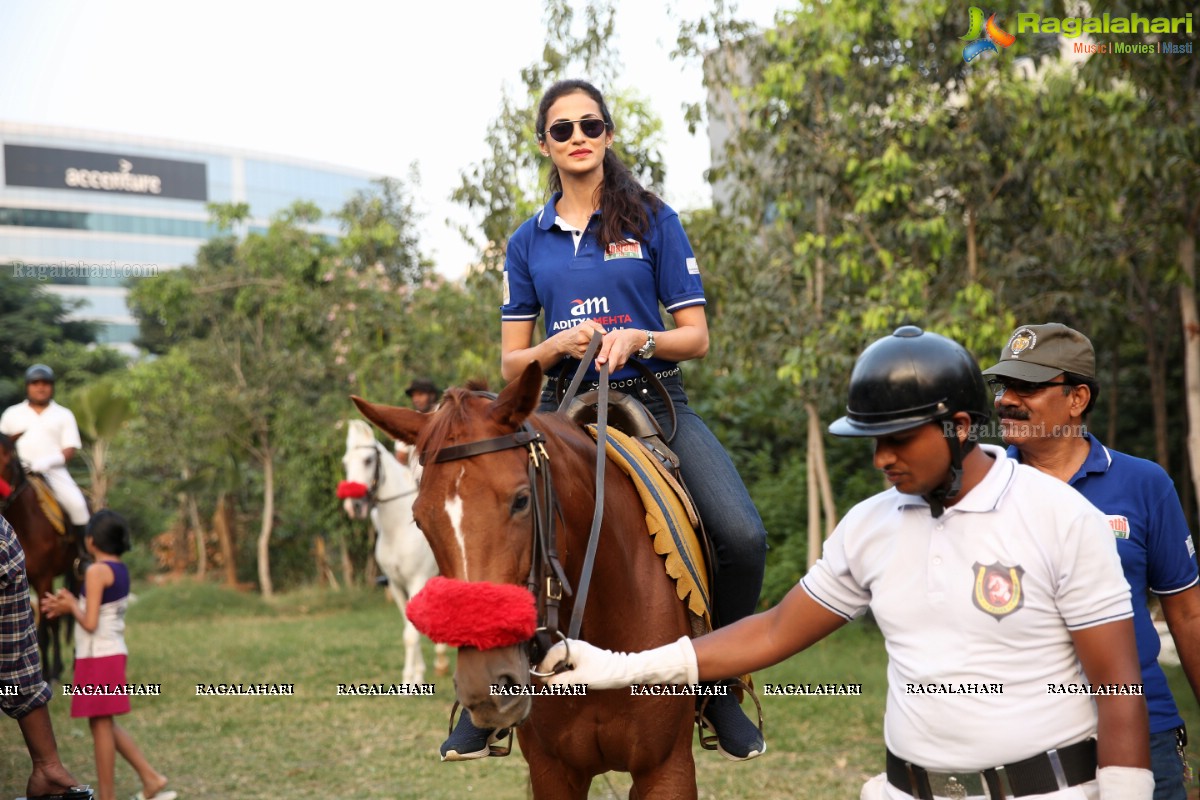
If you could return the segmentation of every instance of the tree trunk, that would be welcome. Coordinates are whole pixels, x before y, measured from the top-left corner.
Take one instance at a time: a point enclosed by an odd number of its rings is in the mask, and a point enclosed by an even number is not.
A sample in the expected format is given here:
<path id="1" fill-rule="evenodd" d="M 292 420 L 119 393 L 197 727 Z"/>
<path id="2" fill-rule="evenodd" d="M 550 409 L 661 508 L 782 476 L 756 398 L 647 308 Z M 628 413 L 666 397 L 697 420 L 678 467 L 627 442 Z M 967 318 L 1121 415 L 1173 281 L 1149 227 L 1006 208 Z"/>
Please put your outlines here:
<path id="1" fill-rule="evenodd" d="M 1156 461 L 1166 471 L 1170 471 L 1168 431 L 1167 386 L 1165 356 L 1160 336 L 1151 332 L 1148 325 L 1146 334 L 1147 362 L 1152 411 Z"/>
<path id="2" fill-rule="evenodd" d="M 808 541 L 807 564 L 810 568 L 820 558 L 823 542 L 833 531 L 837 523 L 837 515 L 825 457 L 819 413 L 815 404 L 806 401 L 805 406 L 808 420 L 806 466 L 806 478 L 808 493 Z M 825 526 L 820 523 L 823 517 Z"/>
<path id="3" fill-rule="evenodd" d="M 273 527 L 274 505 L 274 482 L 273 455 L 269 447 L 265 447 L 262 461 L 264 486 L 263 509 L 257 547 L 258 573 L 262 596 L 266 598 L 273 596 L 273 587 L 270 574 L 269 545 Z"/>
<path id="4" fill-rule="evenodd" d="M 177 506 L 176 521 L 172 528 L 173 535 L 171 545 L 171 572 L 178 575 L 186 572 L 190 561 L 190 549 L 188 541 L 189 527 L 187 517 L 186 493 L 180 492 L 177 496 Z"/>
<path id="5" fill-rule="evenodd" d="M 828 538 L 833 533 L 838 521 L 838 517 L 835 503 L 824 449 L 823 438 L 818 412 L 816 406 L 808 403 L 809 412 L 811 417 L 817 419 L 816 430 L 817 435 L 815 440 L 816 446 L 815 462 L 818 484 L 820 491 L 822 511 L 825 522 L 824 538 Z"/>
<path id="6" fill-rule="evenodd" d="M 1114 449 L 1118 449 L 1117 437 L 1119 392 L 1120 362 L 1119 347 L 1114 347 L 1112 353 L 1109 384 L 1105 388 L 1107 396 L 1107 405 L 1108 411 L 1106 436 L 1104 442 L 1108 447 Z"/>
<path id="7" fill-rule="evenodd" d="M 966 227 L 968 280 L 975 283 L 978 278 L 977 233 L 975 211 L 973 205 L 968 205 L 966 212 Z"/>
<path id="8" fill-rule="evenodd" d="M 315 541 L 315 555 L 319 586 L 331 586 L 335 589 L 340 589 L 337 580 L 329 563 L 325 540 L 323 536 L 318 535 Z"/>
<path id="9" fill-rule="evenodd" d="M 1185 349 L 1185 392 L 1188 427 L 1187 435 L 1190 471 L 1195 499 L 1200 500 L 1200 330 L 1195 293 L 1195 236 L 1189 231 L 1185 231 L 1179 245 L 1179 264 L 1183 278 L 1179 288 L 1180 302 Z"/>
<path id="10" fill-rule="evenodd" d="M 213 528 L 216 534 L 221 552 L 225 575 L 225 581 L 228 586 L 233 587 L 237 585 L 234 533 L 232 522 L 232 510 L 227 501 L 225 492 L 219 492 L 213 518 Z"/>
<path id="11" fill-rule="evenodd" d="M 186 503 L 190 524 L 194 532 L 197 564 L 196 571 L 197 577 L 201 579 L 205 578 L 207 565 L 206 532 L 202 524 L 198 509 L 198 505 L 194 494 L 189 491 L 186 495 Z"/>
<path id="12" fill-rule="evenodd" d="M 822 539 L 820 523 L 820 501 L 816 473 L 816 450 L 814 430 L 818 427 L 814 415 L 809 411 L 808 416 L 806 458 L 807 518 L 807 567 L 811 568 L 819 556 Z"/>
<path id="13" fill-rule="evenodd" d="M 107 442 L 103 439 L 97 439 L 92 446 L 91 471 L 91 496 L 93 513 L 107 507 L 108 477 L 106 467 Z"/>
<path id="14" fill-rule="evenodd" d="M 344 535 L 340 540 L 339 549 L 340 561 L 343 581 L 348 587 L 353 586 L 354 582 L 353 578 L 354 572 L 352 560 L 349 553 L 348 543 Z"/>

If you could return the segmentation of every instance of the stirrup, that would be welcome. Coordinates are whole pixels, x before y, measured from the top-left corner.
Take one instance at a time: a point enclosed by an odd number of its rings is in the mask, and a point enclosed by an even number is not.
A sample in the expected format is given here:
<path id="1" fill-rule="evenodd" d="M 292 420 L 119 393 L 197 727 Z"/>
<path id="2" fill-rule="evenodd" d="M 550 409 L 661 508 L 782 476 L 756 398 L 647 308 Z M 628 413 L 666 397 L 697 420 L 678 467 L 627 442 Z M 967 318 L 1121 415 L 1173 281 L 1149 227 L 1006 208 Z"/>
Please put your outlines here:
<path id="1" fill-rule="evenodd" d="M 494 730 L 489 734 L 487 741 L 488 752 L 486 757 L 505 757 L 511 753 L 513 736 L 513 728 L 509 728 Z M 455 699 L 449 718 L 447 742 L 454 732 L 456 715 L 461 706 L 459 702 Z M 469 712 L 463 709 L 463 713 L 469 716 Z M 469 758 L 456 760 L 474 760 Z M 442 761 L 447 760 L 443 754 Z"/>
<path id="2" fill-rule="evenodd" d="M 748 693 L 756 707 L 758 720 L 757 727 L 759 735 L 763 742 L 763 749 L 753 755 L 743 758 L 738 758 L 726 753 L 720 746 L 718 734 L 705 717 L 705 712 L 713 696 L 705 696 L 702 702 L 697 706 L 695 714 L 695 723 L 698 728 L 699 745 L 706 750 L 716 750 L 732 760 L 747 760 L 766 753 L 765 736 L 763 714 L 761 704 L 753 688 L 740 678 L 735 683 L 727 684 L 731 687 L 737 687 Z"/>

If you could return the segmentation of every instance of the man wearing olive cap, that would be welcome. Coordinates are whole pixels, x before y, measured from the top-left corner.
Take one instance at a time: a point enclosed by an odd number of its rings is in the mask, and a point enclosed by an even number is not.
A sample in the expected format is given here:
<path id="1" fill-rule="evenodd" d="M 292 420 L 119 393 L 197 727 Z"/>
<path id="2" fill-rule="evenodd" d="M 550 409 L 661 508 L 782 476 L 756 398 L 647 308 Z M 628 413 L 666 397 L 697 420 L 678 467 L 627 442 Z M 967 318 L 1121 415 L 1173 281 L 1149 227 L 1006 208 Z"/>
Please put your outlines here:
<path id="1" fill-rule="evenodd" d="M 1200 583 L 1193 541 L 1172 481 L 1158 464 L 1109 449 L 1086 429 L 1086 419 L 1098 396 L 1094 349 L 1088 337 L 1064 325 L 1053 323 L 1017 327 L 1002 350 L 999 362 L 983 372 L 989 380 L 1009 456 L 1070 484 L 1107 516 L 1132 594 L 1136 635 L 1145 696 L 1149 712 L 1152 767 L 1155 774 L 1155 800 L 1184 800 L 1188 792 L 1184 780 L 1186 731 L 1157 658 L 1161 645 L 1146 603 L 1148 590 L 1158 596 L 1183 666 L 1195 695 L 1200 699 Z"/>

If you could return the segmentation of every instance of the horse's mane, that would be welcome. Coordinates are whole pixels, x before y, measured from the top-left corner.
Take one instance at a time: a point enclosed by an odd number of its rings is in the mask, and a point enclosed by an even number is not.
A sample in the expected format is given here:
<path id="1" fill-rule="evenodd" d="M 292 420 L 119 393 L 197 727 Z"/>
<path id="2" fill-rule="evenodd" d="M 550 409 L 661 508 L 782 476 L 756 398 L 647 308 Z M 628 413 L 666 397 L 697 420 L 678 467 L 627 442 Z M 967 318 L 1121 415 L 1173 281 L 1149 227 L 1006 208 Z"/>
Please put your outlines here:
<path id="1" fill-rule="evenodd" d="M 423 462 L 431 455 L 440 451 L 452 430 L 466 424 L 469 418 L 466 401 L 477 393 L 470 388 L 452 387 L 444 392 L 441 402 L 429 423 L 425 425 L 416 442 L 416 449 Z"/>
<path id="2" fill-rule="evenodd" d="M 418 437 L 416 448 L 423 461 L 440 451 L 452 432 L 468 424 L 472 413 L 468 401 L 473 397 L 478 397 L 482 392 L 472 389 L 473 382 L 466 386 L 447 389 L 437 411 Z M 530 418 L 535 420 L 538 429 L 571 443 L 572 447 L 580 450 L 589 445 L 594 446 L 594 442 L 577 423 L 558 413 L 534 413 Z"/>

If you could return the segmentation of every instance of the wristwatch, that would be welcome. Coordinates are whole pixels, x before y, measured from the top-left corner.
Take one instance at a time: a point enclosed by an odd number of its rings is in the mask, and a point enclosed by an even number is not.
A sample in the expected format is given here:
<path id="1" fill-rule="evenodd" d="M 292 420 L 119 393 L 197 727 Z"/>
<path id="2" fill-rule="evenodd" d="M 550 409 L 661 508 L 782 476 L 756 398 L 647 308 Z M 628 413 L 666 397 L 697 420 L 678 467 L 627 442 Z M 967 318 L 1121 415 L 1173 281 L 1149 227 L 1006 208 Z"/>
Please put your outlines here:
<path id="1" fill-rule="evenodd" d="M 653 356 L 656 348 L 656 343 L 653 331 L 646 330 L 647 340 L 645 344 L 636 352 L 636 357 L 643 359 L 647 359 Z"/>

